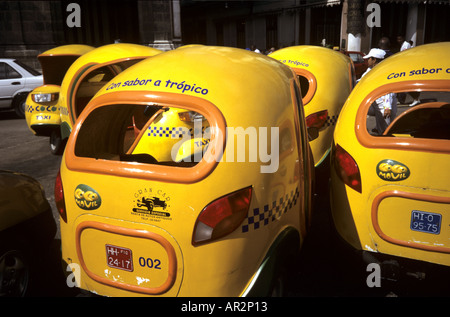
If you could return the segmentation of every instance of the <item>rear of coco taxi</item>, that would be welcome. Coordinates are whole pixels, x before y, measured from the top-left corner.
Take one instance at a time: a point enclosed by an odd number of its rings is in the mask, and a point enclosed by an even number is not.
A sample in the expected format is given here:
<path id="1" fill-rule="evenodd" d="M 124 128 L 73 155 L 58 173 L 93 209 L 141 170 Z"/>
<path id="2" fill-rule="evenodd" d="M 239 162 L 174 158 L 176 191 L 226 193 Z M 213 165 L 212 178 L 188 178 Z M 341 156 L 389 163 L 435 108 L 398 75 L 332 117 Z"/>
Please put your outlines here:
<path id="1" fill-rule="evenodd" d="M 367 124 L 367 111 L 374 100 L 389 93 L 420 92 L 423 99 L 428 96 L 439 99 L 443 95 L 448 108 L 448 94 L 450 90 L 450 66 L 449 62 L 450 42 L 425 45 L 396 54 L 383 61 L 368 73 L 357 85 L 343 108 L 335 130 L 331 174 L 331 189 L 332 213 L 337 230 L 343 238 L 357 249 L 450 266 L 450 140 L 443 135 L 435 135 L 431 137 L 415 136 L 413 130 L 399 134 L 376 136 L 369 133 L 370 129 Z M 421 118 L 425 124 L 425 117 Z"/>
<path id="2" fill-rule="evenodd" d="M 305 125 L 296 98 L 296 78 L 289 68 L 267 57 L 240 49 L 203 46 L 167 52 L 136 64 L 117 76 L 101 90 L 81 114 L 69 139 L 57 181 L 56 199 L 61 212 L 61 233 L 63 261 L 81 266 L 81 274 L 77 282 L 81 288 L 106 296 L 239 296 L 250 294 L 266 264 L 287 239 L 298 249 L 306 232 L 310 198 L 310 166 Z M 176 115 L 183 111 L 202 115 L 209 124 L 208 146 L 200 163 L 161 161 L 158 151 L 167 151 L 164 147 L 148 146 L 146 150 L 118 153 L 117 147 L 154 137 L 170 138 L 163 133 L 154 136 L 151 122 L 162 122 L 170 112 Z M 265 147 L 259 147 L 260 158 L 251 161 L 249 146 L 240 147 L 230 139 L 231 129 L 240 127 L 250 132 L 254 128 Z M 130 114 L 141 112 L 152 119 L 135 134 Z M 125 135 L 136 135 L 134 142 L 122 141 Z M 239 151 L 245 152 L 246 159 L 240 162 L 237 157 Z M 280 149 L 275 149 L 276 137 L 279 129 Z M 269 154 L 272 148 L 272 163 L 260 154 Z M 109 129 L 117 123 L 122 129 Z"/>
<path id="3" fill-rule="evenodd" d="M 44 85 L 36 88 L 27 96 L 26 105 L 26 114 L 25 116 L 27 124 L 32 133 L 38 136 L 51 136 L 50 144 L 53 152 L 59 152 L 54 139 L 58 139 L 61 121 L 60 110 L 60 101 L 59 97 L 62 82 L 66 72 L 74 61 L 81 56 L 94 49 L 94 47 L 86 45 L 71 44 L 57 47 L 46 51 L 39 55 L 38 59 L 41 65 L 44 81 Z"/>
<path id="4" fill-rule="evenodd" d="M 322 47 L 306 45 L 287 47 L 274 52 L 270 56 L 292 68 L 299 78 L 302 92 L 302 96 L 306 120 L 308 128 L 314 128 L 318 130 L 318 137 L 310 142 L 315 164 L 315 166 L 319 166 L 328 158 L 331 147 L 335 125 L 341 109 L 354 86 L 355 81 L 353 64 L 350 58 L 336 51 Z"/>

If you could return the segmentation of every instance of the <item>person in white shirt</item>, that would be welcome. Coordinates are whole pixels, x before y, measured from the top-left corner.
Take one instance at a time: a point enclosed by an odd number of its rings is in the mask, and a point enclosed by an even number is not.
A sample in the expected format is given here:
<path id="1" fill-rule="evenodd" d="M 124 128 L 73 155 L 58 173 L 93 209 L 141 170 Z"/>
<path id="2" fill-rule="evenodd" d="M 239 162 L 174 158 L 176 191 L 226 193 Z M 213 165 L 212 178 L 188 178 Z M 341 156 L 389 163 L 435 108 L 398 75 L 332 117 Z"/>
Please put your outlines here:
<path id="1" fill-rule="evenodd" d="M 393 120 L 392 116 L 393 104 L 396 103 L 396 97 L 394 93 L 390 93 L 380 97 L 369 107 L 368 115 L 375 116 L 376 122 L 376 128 L 372 131 L 382 135 L 386 129 L 391 120 Z M 384 59 L 386 52 L 382 49 L 376 48 L 372 48 L 369 53 L 362 58 L 367 59 L 368 63 L 368 68 L 364 74 L 360 77 L 362 78 L 376 66 L 380 62 Z"/>
<path id="2" fill-rule="evenodd" d="M 261 53 L 259 49 L 258 48 L 257 49 L 255 45 L 251 45 L 251 46 L 250 50 L 256 53 Z"/>
<path id="3" fill-rule="evenodd" d="M 402 46 L 400 46 L 400 51 L 403 51 L 407 49 L 411 48 L 411 44 L 407 41 L 405 40 L 403 36 L 398 36 L 397 39 L 397 43 Z"/>
<path id="4" fill-rule="evenodd" d="M 398 44 L 401 45 L 400 51 L 403 51 L 412 48 L 412 41 L 406 41 L 403 36 L 398 36 L 397 39 Z M 413 102 L 408 106 L 412 107 L 420 103 L 420 102 L 419 98 L 420 94 L 419 92 L 412 92 L 408 94 L 413 98 Z M 402 101 L 406 96 L 406 94 L 402 94 Z"/>
<path id="5" fill-rule="evenodd" d="M 384 59 L 386 53 L 384 50 L 377 48 L 372 48 L 368 54 L 362 57 L 364 58 L 362 59 L 366 59 L 368 63 L 368 67 L 366 71 L 362 74 L 361 79 L 374 67 L 380 62 Z"/>

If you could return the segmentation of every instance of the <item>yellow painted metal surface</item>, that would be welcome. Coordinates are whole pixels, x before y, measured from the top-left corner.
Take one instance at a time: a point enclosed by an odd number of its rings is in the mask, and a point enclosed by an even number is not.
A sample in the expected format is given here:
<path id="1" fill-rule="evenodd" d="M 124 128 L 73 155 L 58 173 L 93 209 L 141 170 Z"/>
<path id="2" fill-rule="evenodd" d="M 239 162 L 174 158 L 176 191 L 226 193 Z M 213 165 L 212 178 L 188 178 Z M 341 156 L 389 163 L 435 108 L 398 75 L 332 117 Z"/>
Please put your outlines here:
<path id="1" fill-rule="evenodd" d="M 94 49 L 92 46 L 75 44 L 73 45 L 66 45 L 53 48 L 40 54 L 38 58 L 41 63 L 42 71 L 44 78 L 44 85 L 36 88 L 28 96 L 26 102 L 25 116 L 28 127 L 33 134 L 48 136 L 50 129 L 57 128 L 58 130 L 61 122 L 59 96 L 61 82 L 70 64 L 80 56 Z"/>
<path id="2" fill-rule="evenodd" d="M 435 43 L 421 46 L 399 53 L 387 58 L 377 65 L 358 83 L 342 109 L 334 134 L 334 146 L 344 149 L 357 164 L 361 181 L 361 188 L 360 192 L 343 182 L 336 160 L 332 159 L 331 178 L 331 194 L 333 218 L 340 234 L 356 248 L 445 265 L 450 265 L 450 173 L 449 107 L 450 75 L 450 43 Z M 382 136 L 374 134 L 368 120 L 368 110 L 372 103 L 382 96 L 393 93 L 397 96 L 407 92 L 421 93 L 421 104 L 410 107 L 391 122 Z"/>
<path id="3" fill-rule="evenodd" d="M 75 62 L 69 69 L 62 83 L 60 95 L 61 101 L 61 117 L 63 128 L 63 137 L 67 137 L 71 130 L 74 123 L 86 105 L 99 89 L 115 76 L 133 64 L 144 59 L 161 53 L 161 51 L 147 46 L 135 44 L 119 43 L 101 46 L 84 55 Z"/>
<path id="4" fill-rule="evenodd" d="M 159 54 L 127 69 L 105 85 L 89 103 L 76 122 L 68 142 L 61 166 L 67 221 L 61 220 L 62 253 L 64 262 L 79 264 L 82 269 L 79 285 L 83 288 L 102 295 L 115 296 L 238 296 L 247 294 L 255 283 L 264 262 L 274 251 L 270 251 L 284 237 L 283 233 L 293 231 L 303 241 L 309 223 L 312 168 L 301 101 L 296 99 L 297 79 L 291 69 L 266 56 L 238 49 L 222 47 L 194 46 Z M 197 145 L 203 149 L 192 154 L 201 153 L 200 161 L 190 161 L 189 150 L 194 150 Z M 226 217 L 217 224 L 205 212 L 214 210 L 214 215 L 223 213 Z M 199 120 L 188 124 L 188 112 Z M 178 135 L 178 131 L 185 131 L 189 136 Z M 169 151 L 174 149 L 173 156 L 167 157 Z M 147 116 L 143 122 L 138 116 Z M 247 144 L 240 144 L 246 138 Z"/>
<path id="5" fill-rule="evenodd" d="M 313 153 L 314 161 L 316 166 L 320 165 L 327 157 L 331 147 L 334 129 L 341 109 L 350 93 L 354 84 L 354 73 L 352 61 L 348 57 L 341 53 L 330 49 L 316 46 L 303 45 L 284 48 L 274 52 L 269 56 L 279 61 L 292 68 L 299 77 L 302 88 L 302 95 L 305 113 L 305 117 L 312 119 L 314 115 L 322 112 L 327 111 L 319 127 L 319 137 L 311 141 L 311 148 Z"/>

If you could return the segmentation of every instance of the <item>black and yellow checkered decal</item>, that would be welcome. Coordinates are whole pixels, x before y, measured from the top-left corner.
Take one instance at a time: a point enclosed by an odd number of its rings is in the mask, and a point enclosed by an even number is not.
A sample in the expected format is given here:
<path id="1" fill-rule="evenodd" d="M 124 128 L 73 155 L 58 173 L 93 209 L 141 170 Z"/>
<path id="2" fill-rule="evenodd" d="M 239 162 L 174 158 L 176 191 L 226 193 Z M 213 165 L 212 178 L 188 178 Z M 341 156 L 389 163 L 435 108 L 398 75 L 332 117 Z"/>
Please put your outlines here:
<path id="1" fill-rule="evenodd" d="M 161 137 L 180 138 L 184 135 L 188 133 L 190 131 L 186 128 L 180 127 L 174 128 L 176 127 L 170 128 L 172 127 L 160 127 L 150 126 L 148 129 L 148 136 Z"/>
<path id="2" fill-rule="evenodd" d="M 242 233 L 248 232 L 251 230 L 256 230 L 270 224 L 270 223 L 279 218 L 287 212 L 296 205 L 299 197 L 299 191 L 296 187 L 295 192 L 291 190 L 291 193 L 286 195 L 275 201 L 273 201 L 271 206 L 265 205 L 262 210 L 258 207 L 253 209 L 253 211 L 250 211 L 242 226 Z"/>
<path id="3" fill-rule="evenodd" d="M 336 124 L 338 118 L 338 115 L 333 115 L 332 117 L 328 116 L 326 122 L 325 121 L 325 126 L 328 127 L 333 125 L 337 125 Z"/>
<path id="4" fill-rule="evenodd" d="M 205 131 L 205 127 L 202 127 L 201 131 L 198 129 L 191 128 L 189 129 L 185 127 L 159 127 L 151 126 L 149 127 L 148 128 L 148 136 L 159 137 L 177 138 L 181 138 L 185 135 L 194 136 L 199 135 L 203 135 Z"/>

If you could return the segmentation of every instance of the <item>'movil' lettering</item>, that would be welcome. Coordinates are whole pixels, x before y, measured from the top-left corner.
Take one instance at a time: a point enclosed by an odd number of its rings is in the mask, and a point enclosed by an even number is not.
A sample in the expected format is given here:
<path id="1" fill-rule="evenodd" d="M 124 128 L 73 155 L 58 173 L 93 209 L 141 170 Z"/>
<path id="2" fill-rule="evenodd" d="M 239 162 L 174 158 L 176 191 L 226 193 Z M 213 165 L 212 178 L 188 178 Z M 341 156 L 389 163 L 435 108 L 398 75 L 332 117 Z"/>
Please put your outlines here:
<path id="1" fill-rule="evenodd" d="M 379 172 L 378 176 L 383 179 L 386 180 L 391 180 L 393 181 L 406 179 L 408 177 L 406 173 L 396 174 L 392 172 L 385 173 L 383 172 Z"/>
<path id="2" fill-rule="evenodd" d="M 100 206 L 95 201 L 91 202 L 88 202 L 84 200 L 77 200 L 77 199 L 75 200 L 77 204 L 80 208 L 88 210 L 96 209 Z"/>

